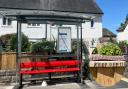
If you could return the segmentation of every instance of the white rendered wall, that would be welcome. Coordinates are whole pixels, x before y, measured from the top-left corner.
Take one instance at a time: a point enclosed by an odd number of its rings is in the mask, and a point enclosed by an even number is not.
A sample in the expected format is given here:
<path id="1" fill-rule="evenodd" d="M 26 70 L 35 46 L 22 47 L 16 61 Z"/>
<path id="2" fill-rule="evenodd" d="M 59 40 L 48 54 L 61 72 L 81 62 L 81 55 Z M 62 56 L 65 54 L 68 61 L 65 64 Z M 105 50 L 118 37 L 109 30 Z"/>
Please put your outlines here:
<path id="1" fill-rule="evenodd" d="M 128 24 L 123 32 L 119 32 L 117 35 L 117 40 L 120 41 L 128 41 Z"/>
<path id="2" fill-rule="evenodd" d="M 12 25 L 10 26 L 3 26 L 2 23 L 2 18 L 0 18 L 0 36 L 3 35 L 12 33 L 16 33 L 17 23 L 16 21 L 12 21 Z"/>
<path id="3" fill-rule="evenodd" d="M 101 17 L 98 17 L 94 19 L 94 25 L 92 28 L 91 25 L 90 21 L 88 21 L 82 24 L 82 28 L 83 32 L 82 31 L 83 35 L 82 33 L 83 37 L 83 39 L 98 39 L 102 37 L 102 21 Z M 77 38 L 77 27 L 73 25 L 64 25 L 64 27 L 71 27 L 72 34 L 72 38 L 74 39 Z M 57 31 L 58 28 L 53 26 L 52 28 L 52 32 L 51 32 L 53 36 L 54 34 L 55 38 L 57 35 L 58 29 Z"/>
<path id="4" fill-rule="evenodd" d="M 86 22 L 82 24 L 83 34 L 82 33 L 83 37 L 83 42 L 84 40 L 87 45 L 89 49 L 89 52 L 92 48 L 91 49 L 92 45 L 92 40 L 94 40 L 94 44 L 93 46 L 94 48 L 99 41 L 98 39 L 102 37 L 102 18 L 101 16 L 97 16 L 94 20 L 94 25 L 95 26 L 91 27 L 91 23 L 90 21 L 86 21 Z M 39 27 L 30 27 L 26 24 L 22 24 L 22 31 L 30 40 L 35 39 L 40 39 L 45 38 L 46 34 L 45 32 L 46 32 L 45 26 L 46 26 L 45 24 L 41 24 L 41 26 Z M 16 33 L 17 29 L 17 23 L 16 21 L 12 21 L 12 25 L 10 26 L 2 26 L 2 19 L 0 19 L 0 36 L 3 35 L 7 34 Z M 53 26 L 47 25 L 47 36 L 48 40 L 57 40 L 58 34 L 58 26 Z M 73 25 L 63 25 L 66 27 L 71 27 L 72 37 L 72 39 L 76 39 L 77 37 L 77 27 Z"/>
<path id="5" fill-rule="evenodd" d="M 41 26 L 37 27 L 30 27 L 26 24 L 22 24 L 22 32 L 27 36 L 29 36 L 27 37 L 31 40 L 32 39 L 38 39 L 45 38 L 45 25 L 41 24 Z"/>
<path id="6" fill-rule="evenodd" d="M 94 27 L 91 27 L 90 25 L 90 21 L 88 21 L 82 24 L 83 30 L 83 38 L 91 39 L 92 38 L 98 38 L 102 37 L 102 22 L 101 17 L 98 17 L 94 19 Z M 22 24 L 22 31 L 30 38 L 44 38 L 45 36 L 45 25 L 43 24 L 42 23 L 40 27 L 30 27 L 26 24 Z M 10 26 L 2 26 L 2 19 L 0 19 L 0 36 L 5 34 L 16 33 L 17 23 L 16 21 L 12 21 L 12 25 Z M 56 26 L 52 26 L 48 25 L 48 29 L 47 34 L 49 39 L 50 38 L 49 33 L 50 35 L 50 31 L 52 35 L 56 36 L 57 34 L 58 28 Z M 76 31 L 77 27 L 72 25 L 73 26 L 66 25 L 67 27 L 71 27 L 72 33 L 72 38 L 76 38 L 77 30 Z M 51 26 L 51 31 L 50 29 Z"/>

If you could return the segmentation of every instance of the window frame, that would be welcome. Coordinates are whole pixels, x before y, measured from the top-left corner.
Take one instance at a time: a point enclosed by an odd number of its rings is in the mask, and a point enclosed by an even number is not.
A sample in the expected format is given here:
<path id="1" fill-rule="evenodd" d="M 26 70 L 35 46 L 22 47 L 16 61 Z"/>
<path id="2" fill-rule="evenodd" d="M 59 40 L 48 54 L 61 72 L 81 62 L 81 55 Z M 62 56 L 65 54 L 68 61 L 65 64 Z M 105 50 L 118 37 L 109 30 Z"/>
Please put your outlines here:
<path id="1" fill-rule="evenodd" d="M 93 20 L 91 20 L 90 25 L 91 28 L 94 28 L 95 25 L 95 21 Z"/>
<path id="2" fill-rule="evenodd" d="M 4 17 L 2 19 L 2 26 L 12 26 L 12 20 L 8 18 Z"/>
<path id="3" fill-rule="evenodd" d="M 40 28 L 41 26 L 41 24 L 35 23 L 27 23 L 27 27 L 30 28 Z"/>

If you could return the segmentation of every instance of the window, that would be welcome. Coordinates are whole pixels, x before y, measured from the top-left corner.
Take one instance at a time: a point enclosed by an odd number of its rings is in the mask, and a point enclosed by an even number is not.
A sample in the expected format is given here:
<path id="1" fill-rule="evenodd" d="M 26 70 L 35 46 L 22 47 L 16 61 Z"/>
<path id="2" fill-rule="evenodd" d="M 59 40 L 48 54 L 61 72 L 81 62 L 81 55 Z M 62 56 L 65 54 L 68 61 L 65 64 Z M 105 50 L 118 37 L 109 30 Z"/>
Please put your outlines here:
<path id="1" fill-rule="evenodd" d="M 94 20 L 91 20 L 91 27 L 94 27 Z"/>
<path id="2" fill-rule="evenodd" d="M 28 23 L 28 27 L 40 27 L 42 25 L 33 23 Z"/>
<path id="3" fill-rule="evenodd" d="M 5 26 L 10 26 L 12 24 L 12 20 L 8 18 L 5 18 L 4 16 L 2 25 Z"/>

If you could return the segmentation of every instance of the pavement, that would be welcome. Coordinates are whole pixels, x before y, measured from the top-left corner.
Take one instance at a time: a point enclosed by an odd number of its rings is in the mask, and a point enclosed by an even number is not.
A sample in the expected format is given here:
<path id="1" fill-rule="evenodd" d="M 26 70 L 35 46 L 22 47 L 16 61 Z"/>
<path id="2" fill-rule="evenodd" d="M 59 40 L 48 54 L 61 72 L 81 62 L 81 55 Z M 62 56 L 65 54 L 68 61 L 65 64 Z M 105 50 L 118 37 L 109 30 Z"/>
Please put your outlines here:
<path id="1" fill-rule="evenodd" d="M 79 83 L 69 83 L 59 84 L 53 85 L 42 87 L 41 85 L 35 86 L 26 86 L 22 89 L 128 89 L 128 82 L 122 81 L 120 81 L 116 86 L 110 87 L 106 87 L 108 88 L 101 86 L 95 82 L 94 81 L 92 82 L 88 80 L 87 82 L 86 80 L 84 85 L 83 85 Z"/>
<path id="2" fill-rule="evenodd" d="M 13 89 L 14 86 L 0 86 L 0 89 Z"/>
<path id="3" fill-rule="evenodd" d="M 112 87 L 106 87 L 108 88 L 101 86 L 94 81 L 87 80 L 86 79 L 85 84 L 78 83 L 72 82 L 59 82 L 59 81 L 55 83 L 49 84 L 47 85 L 49 86 L 41 86 L 41 83 L 35 84 L 37 85 L 33 85 L 25 84 L 23 88 L 24 89 L 128 89 L 128 79 L 124 78 L 125 79 L 122 79 L 119 83 Z M 14 85 L 10 85 L 12 86 L 0 86 L 0 89 L 14 89 Z"/>

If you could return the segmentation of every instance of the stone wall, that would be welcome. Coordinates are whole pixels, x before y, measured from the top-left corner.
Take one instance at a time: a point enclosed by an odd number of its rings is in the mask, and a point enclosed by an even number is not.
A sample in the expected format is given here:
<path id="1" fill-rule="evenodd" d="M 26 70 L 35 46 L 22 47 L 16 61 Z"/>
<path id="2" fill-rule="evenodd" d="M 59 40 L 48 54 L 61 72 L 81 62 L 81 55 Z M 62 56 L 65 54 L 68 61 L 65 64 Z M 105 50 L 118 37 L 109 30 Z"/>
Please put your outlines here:
<path id="1" fill-rule="evenodd" d="M 0 83 L 12 83 L 16 81 L 16 71 L 14 70 L 0 70 Z"/>

